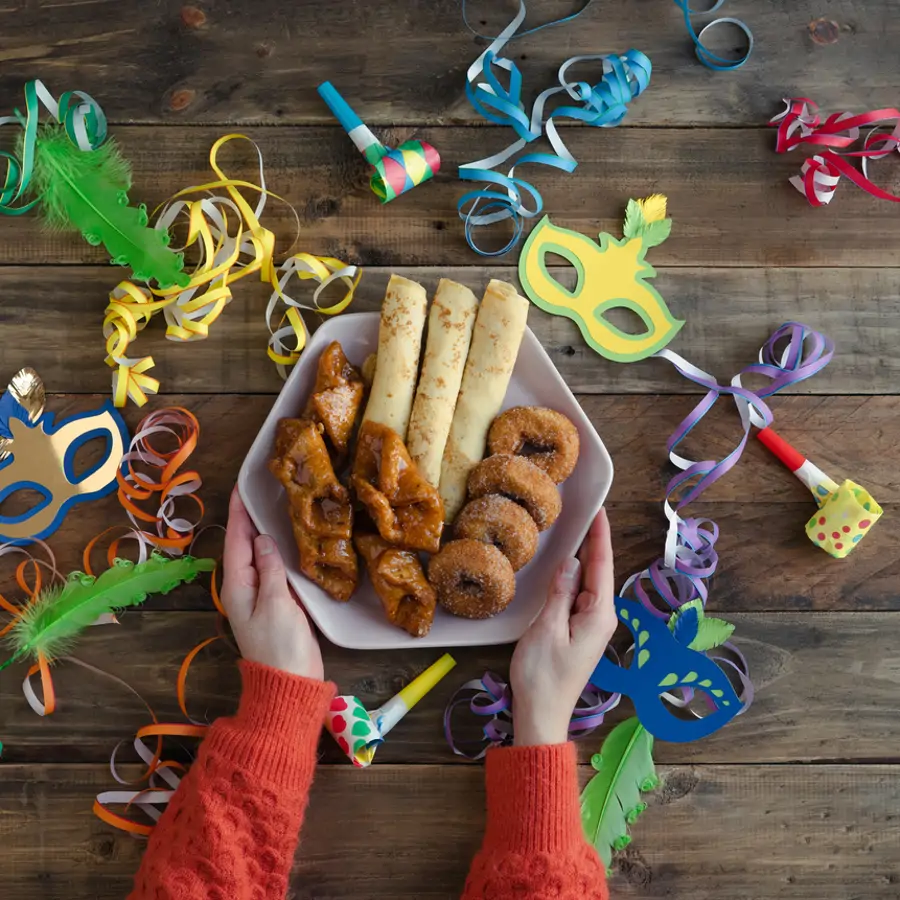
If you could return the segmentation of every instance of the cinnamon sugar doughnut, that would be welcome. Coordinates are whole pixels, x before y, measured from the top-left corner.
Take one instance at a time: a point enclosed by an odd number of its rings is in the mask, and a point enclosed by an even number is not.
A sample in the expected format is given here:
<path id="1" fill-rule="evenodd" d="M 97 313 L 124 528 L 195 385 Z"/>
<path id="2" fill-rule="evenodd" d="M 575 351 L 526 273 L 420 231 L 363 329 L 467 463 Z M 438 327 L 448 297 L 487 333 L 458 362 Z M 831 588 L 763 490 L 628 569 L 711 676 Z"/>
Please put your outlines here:
<path id="1" fill-rule="evenodd" d="M 526 453 L 528 459 L 548 474 L 556 484 L 560 484 L 570 476 L 578 460 L 580 443 L 578 430 L 568 418 L 555 410 L 539 407 L 513 407 L 495 418 L 488 435 L 488 449 L 491 454 L 520 455 L 525 448 L 533 448 L 533 452 Z"/>
<path id="2" fill-rule="evenodd" d="M 534 521 L 526 510 L 516 502 L 497 494 L 490 494 L 468 502 L 456 519 L 454 533 L 457 538 L 472 539 L 495 546 L 507 557 L 514 571 L 518 571 L 531 560 L 537 549 L 539 533 Z"/>
<path id="3" fill-rule="evenodd" d="M 558 490 L 550 477 L 526 457 L 496 454 L 482 461 L 470 474 L 468 480 L 468 492 L 471 500 L 490 494 L 500 494 L 522 505 L 534 520 L 539 531 L 544 531 L 555 522 L 561 511 L 561 500 Z"/>
<path id="4" fill-rule="evenodd" d="M 462 539 L 449 542 L 430 561 L 428 571 L 429 580 L 437 595 L 438 601 L 447 612 L 457 616 L 473 619 L 484 619 L 496 615 L 508 606 L 515 594 L 515 575 L 509 560 L 495 546 L 470 539 Z"/>

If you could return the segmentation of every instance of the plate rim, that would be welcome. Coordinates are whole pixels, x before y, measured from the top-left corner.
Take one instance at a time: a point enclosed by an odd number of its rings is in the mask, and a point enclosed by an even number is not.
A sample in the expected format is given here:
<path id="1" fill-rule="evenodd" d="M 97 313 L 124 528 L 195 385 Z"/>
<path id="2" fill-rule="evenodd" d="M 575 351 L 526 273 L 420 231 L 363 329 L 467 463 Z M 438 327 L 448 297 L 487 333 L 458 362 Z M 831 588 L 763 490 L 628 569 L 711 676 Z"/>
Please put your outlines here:
<path id="1" fill-rule="evenodd" d="M 303 358 L 313 354 L 320 345 L 325 344 L 331 331 L 346 327 L 348 320 L 381 319 L 380 311 L 346 313 L 330 318 L 321 324 L 312 335 L 301 356 L 282 386 L 242 462 L 237 481 L 237 490 L 255 527 L 262 532 L 260 524 L 252 509 L 253 503 L 247 503 L 247 482 L 250 476 L 250 460 L 258 456 L 257 447 L 262 445 L 266 426 L 273 417 L 282 417 L 277 409 L 290 387 L 304 369 L 302 365 Z M 532 347 L 550 368 L 554 380 L 570 397 L 583 427 L 589 428 L 596 437 L 597 447 L 607 466 L 607 475 L 597 494 L 597 500 L 578 540 L 579 545 L 585 538 L 595 517 L 605 503 L 614 478 L 614 468 L 612 458 L 602 438 L 540 341 L 527 324 L 522 341 L 528 340 Z M 379 650 L 384 651 L 426 646 L 398 629 L 397 643 L 389 646 L 380 643 L 360 645 L 355 639 L 338 636 L 325 625 L 302 598 L 302 593 L 294 583 L 295 575 L 285 562 L 285 571 L 288 582 L 298 595 L 298 599 L 303 609 L 324 637 L 337 647 L 350 650 Z M 483 641 L 474 636 L 472 640 L 456 639 L 444 644 L 429 644 L 428 647 L 461 647 L 500 646 L 517 642 L 543 609 L 543 603 L 517 636 Z M 313 584 L 301 572 L 295 576 L 301 578 L 304 583 Z M 409 641 L 402 641 L 403 637 L 409 637 Z"/>

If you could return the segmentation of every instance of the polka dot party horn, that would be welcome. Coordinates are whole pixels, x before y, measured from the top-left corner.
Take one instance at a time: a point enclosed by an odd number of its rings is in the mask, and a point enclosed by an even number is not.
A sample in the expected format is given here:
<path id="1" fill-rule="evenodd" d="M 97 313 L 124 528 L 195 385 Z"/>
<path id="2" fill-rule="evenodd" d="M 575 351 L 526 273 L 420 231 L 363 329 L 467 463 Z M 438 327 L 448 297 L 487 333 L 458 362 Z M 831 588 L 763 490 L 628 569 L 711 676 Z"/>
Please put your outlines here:
<path id="1" fill-rule="evenodd" d="M 806 532 L 811 541 L 836 558 L 844 558 L 852 551 L 882 515 L 883 510 L 866 489 L 848 479 L 839 485 L 770 428 L 758 431 L 757 438 L 809 488 L 820 508 L 806 525 Z"/>
<path id="2" fill-rule="evenodd" d="M 359 699 L 352 696 L 338 696 L 333 699 L 324 724 L 344 752 L 358 768 L 365 768 L 373 762 L 375 752 L 387 734 L 407 713 L 455 667 L 456 662 L 450 654 L 445 654 L 396 695 L 374 711 L 367 711 Z"/>
<path id="3" fill-rule="evenodd" d="M 416 186 L 430 179 L 440 168 L 440 157 L 436 149 L 425 141 L 413 140 L 405 142 L 395 149 L 387 148 L 361 120 L 330 82 L 323 82 L 318 88 L 319 94 L 358 149 L 375 170 L 370 178 L 370 187 L 383 203 L 387 203 Z"/>

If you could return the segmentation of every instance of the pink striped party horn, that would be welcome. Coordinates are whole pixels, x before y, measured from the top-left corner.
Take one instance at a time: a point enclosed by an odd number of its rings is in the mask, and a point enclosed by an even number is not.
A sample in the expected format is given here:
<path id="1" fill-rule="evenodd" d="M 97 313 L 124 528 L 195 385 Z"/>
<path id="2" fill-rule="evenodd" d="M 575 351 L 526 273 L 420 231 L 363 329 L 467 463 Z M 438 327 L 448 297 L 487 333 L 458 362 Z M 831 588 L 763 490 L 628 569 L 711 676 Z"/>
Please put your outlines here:
<path id="1" fill-rule="evenodd" d="M 844 558 L 852 551 L 882 515 L 883 510 L 866 489 L 848 479 L 839 485 L 769 427 L 757 432 L 758 439 L 812 492 L 820 508 L 806 525 L 806 533 L 812 542 L 836 558 Z"/>
<path id="2" fill-rule="evenodd" d="M 405 142 L 395 149 L 385 146 L 362 121 L 330 82 L 323 82 L 317 89 L 319 94 L 360 152 L 374 168 L 370 181 L 370 187 L 383 203 L 387 203 L 416 186 L 430 179 L 440 168 L 440 157 L 436 149 L 425 141 L 413 140 Z"/>

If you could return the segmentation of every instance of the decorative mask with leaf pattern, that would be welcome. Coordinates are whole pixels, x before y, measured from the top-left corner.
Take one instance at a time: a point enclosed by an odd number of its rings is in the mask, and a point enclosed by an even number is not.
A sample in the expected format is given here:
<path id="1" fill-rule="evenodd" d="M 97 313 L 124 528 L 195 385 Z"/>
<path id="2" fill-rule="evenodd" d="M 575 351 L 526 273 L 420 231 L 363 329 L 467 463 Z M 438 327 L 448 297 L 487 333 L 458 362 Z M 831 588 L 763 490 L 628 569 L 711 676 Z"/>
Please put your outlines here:
<path id="1" fill-rule="evenodd" d="M 519 276 L 525 293 L 536 305 L 549 313 L 569 317 L 578 325 L 585 340 L 599 354 L 617 362 L 631 362 L 648 357 L 668 344 L 685 323 L 672 316 L 663 298 L 646 280 L 656 276 L 655 270 L 644 258 L 646 249 L 666 241 L 671 229 L 671 219 L 666 218 L 666 197 L 656 194 L 642 200 L 629 200 L 626 212 L 623 241 L 604 233 L 599 234 L 599 245 L 581 233 L 553 225 L 546 215 L 532 231 L 520 255 Z M 571 264 L 576 271 L 577 281 L 573 290 L 567 289 L 552 276 L 546 266 L 546 254 L 556 254 Z M 609 321 L 606 315 L 613 308 L 626 308 L 643 320 L 646 332 L 631 335 Z"/>
<path id="2" fill-rule="evenodd" d="M 0 514 L 0 540 L 24 543 L 43 538 L 55 531 L 72 505 L 104 495 L 115 489 L 117 476 L 128 440 L 128 433 L 122 417 L 108 400 L 100 409 L 72 416 L 55 425 L 52 413 L 44 413 L 45 392 L 43 382 L 33 369 L 24 368 L 14 376 L 0 400 L 0 507 L 16 493 L 30 489 L 40 495 L 39 499 L 25 511 L 10 515 Z M 76 474 L 74 457 L 81 446 L 96 438 L 105 438 L 105 451 L 100 459 L 83 472 Z"/>
<path id="3" fill-rule="evenodd" d="M 593 684 L 606 691 L 625 694 L 631 698 L 640 721 L 646 730 L 659 739 L 671 742 L 689 742 L 705 737 L 721 728 L 743 710 L 743 704 L 723 670 L 703 652 L 725 642 L 734 628 L 728 622 L 705 617 L 700 600 L 686 604 L 672 616 L 668 624 L 639 603 L 616 596 L 615 603 L 617 616 L 630 630 L 634 639 L 633 657 L 629 666 L 616 665 L 608 656 L 601 659 L 590 679 Z M 676 708 L 665 701 L 663 695 L 672 692 L 689 692 L 705 694 L 709 702 L 710 712 L 701 718 L 680 716 Z"/>

